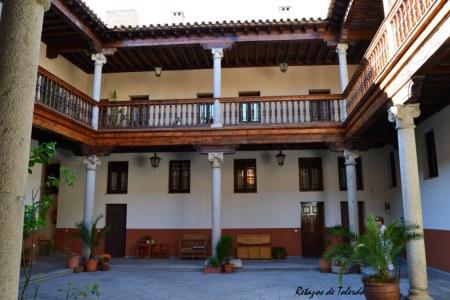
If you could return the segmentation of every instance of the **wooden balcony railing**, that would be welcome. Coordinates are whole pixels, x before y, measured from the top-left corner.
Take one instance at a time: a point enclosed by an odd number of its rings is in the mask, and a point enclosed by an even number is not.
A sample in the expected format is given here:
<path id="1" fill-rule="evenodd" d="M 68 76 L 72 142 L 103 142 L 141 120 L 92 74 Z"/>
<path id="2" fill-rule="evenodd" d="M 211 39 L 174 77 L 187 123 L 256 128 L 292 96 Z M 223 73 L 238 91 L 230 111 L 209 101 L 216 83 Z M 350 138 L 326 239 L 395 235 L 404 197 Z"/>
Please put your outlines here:
<path id="1" fill-rule="evenodd" d="M 344 94 L 347 101 L 347 113 L 350 114 L 360 102 L 367 93 L 371 87 L 377 83 L 377 79 L 388 64 L 390 60 L 403 45 L 413 32 L 422 19 L 430 10 L 434 4 L 440 0 L 397 0 L 393 5 L 389 13 L 380 27 L 364 56 L 361 63 L 350 81 Z"/>
<path id="2" fill-rule="evenodd" d="M 43 105 L 86 125 L 91 126 L 92 112 L 93 107 L 97 105 L 95 101 L 88 96 L 69 84 L 60 79 L 46 70 L 40 67 L 38 71 L 38 75 L 36 89 L 36 97 L 35 99 L 36 103 Z"/>
<path id="3" fill-rule="evenodd" d="M 221 98 L 222 120 L 224 126 L 241 126 L 282 124 L 286 125 L 313 122 L 340 122 L 340 109 L 342 105 L 342 95 L 316 95 L 314 96 L 291 96 L 269 97 L 247 97 Z M 154 128 L 201 127 L 209 127 L 213 122 L 214 110 L 213 99 L 180 99 L 176 100 L 121 101 L 100 103 L 99 114 L 99 129 L 105 129 Z"/>

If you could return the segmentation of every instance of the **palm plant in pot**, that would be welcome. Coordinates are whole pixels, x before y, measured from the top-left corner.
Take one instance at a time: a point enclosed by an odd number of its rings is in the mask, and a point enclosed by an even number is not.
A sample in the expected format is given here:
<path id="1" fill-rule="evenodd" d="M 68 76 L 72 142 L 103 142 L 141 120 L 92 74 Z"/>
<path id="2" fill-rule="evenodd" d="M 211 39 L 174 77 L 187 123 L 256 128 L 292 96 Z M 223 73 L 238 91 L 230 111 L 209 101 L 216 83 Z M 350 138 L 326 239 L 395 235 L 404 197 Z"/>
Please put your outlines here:
<path id="1" fill-rule="evenodd" d="M 382 230 L 376 222 L 374 216 L 369 216 L 366 223 L 366 232 L 359 237 L 354 247 L 353 255 L 353 259 L 358 262 L 365 264 L 371 267 L 376 271 L 375 275 L 363 277 L 364 291 L 366 299 L 375 300 L 381 299 L 386 300 L 400 300 L 399 278 L 393 271 L 393 262 L 397 261 L 404 251 L 408 242 L 414 240 L 422 239 L 423 235 L 418 225 L 404 224 L 398 219 L 389 224 Z"/>
<path id="2" fill-rule="evenodd" d="M 233 241 L 232 237 L 228 236 L 222 236 L 218 243 L 216 247 L 217 255 L 217 257 L 222 264 L 222 267 L 225 273 L 229 273 L 233 272 L 233 267 L 231 263 L 230 264 L 230 260 L 233 254 Z"/>
<path id="3" fill-rule="evenodd" d="M 99 247 L 100 243 L 108 231 L 108 227 L 104 227 L 97 230 L 97 224 L 103 216 L 99 215 L 94 221 L 91 227 L 86 226 L 83 221 L 76 224 L 78 231 L 75 232 L 75 235 L 81 239 L 88 248 L 87 258 L 85 268 L 87 272 L 94 272 L 97 270 L 97 266 L 98 262 L 94 254 L 97 248 Z"/>

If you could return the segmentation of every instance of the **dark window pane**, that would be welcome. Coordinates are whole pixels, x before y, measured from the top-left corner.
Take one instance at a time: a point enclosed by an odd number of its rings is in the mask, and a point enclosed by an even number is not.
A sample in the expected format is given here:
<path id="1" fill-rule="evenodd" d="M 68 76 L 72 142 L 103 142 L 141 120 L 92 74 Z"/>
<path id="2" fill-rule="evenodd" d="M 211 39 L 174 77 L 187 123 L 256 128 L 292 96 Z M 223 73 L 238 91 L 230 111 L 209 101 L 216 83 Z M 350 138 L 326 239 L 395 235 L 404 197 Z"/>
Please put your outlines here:
<path id="1" fill-rule="evenodd" d="M 257 190 L 257 184 L 256 163 L 256 159 L 238 159 L 234 161 L 234 193 L 255 193 Z"/>
<path id="2" fill-rule="evenodd" d="M 107 193 L 127 193 L 128 177 L 128 161 L 122 162 L 108 162 L 108 176 Z"/>
<path id="3" fill-rule="evenodd" d="M 170 161 L 169 166 L 169 193 L 190 193 L 190 161 L 186 160 L 180 160 L 178 161 Z"/>
<path id="4" fill-rule="evenodd" d="M 395 154 L 394 152 L 390 152 L 390 164 L 391 182 L 391 187 L 396 187 L 397 185 L 396 165 L 395 162 Z"/>
<path id="5" fill-rule="evenodd" d="M 437 157 L 435 144 L 434 131 L 430 131 L 425 134 L 426 142 L 426 146 L 428 165 L 428 178 L 438 177 L 438 170 Z"/>
<path id="6" fill-rule="evenodd" d="M 299 179 L 300 191 L 319 191 L 323 190 L 322 165 L 321 158 L 299 158 Z"/>

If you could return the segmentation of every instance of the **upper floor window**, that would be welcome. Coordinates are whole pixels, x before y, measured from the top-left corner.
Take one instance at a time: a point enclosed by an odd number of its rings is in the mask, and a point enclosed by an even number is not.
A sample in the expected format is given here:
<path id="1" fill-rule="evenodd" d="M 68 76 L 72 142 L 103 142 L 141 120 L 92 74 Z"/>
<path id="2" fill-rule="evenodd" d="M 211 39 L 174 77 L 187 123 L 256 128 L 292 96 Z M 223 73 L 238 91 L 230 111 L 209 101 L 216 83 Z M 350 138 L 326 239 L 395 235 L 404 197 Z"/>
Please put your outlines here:
<path id="1" fill-rule="evenodd" d="M 149 95 L 130 95 L 129 98 L 130 96 L 130 100 L 134 101 L 145 100 L 149 100 Z"/>
<path id="2" fill-rule="evenodd" d="M 426 133 L 425 136 L 426 145 L 427 159 L 428 174 L 427 178 L 439 177 L 438 176 L 438 167 L 436 150 L 435 143 L 434 132 L 431 130 Z"/>
<path id="3" fill-rule="evenodd" d="M 321 158 L 298 158 L 299 168 L 299 173 L 300 191 L 323 191 L 323 183 L 322 166 L 322 162 Z"/>
<path id="4" fill-rule="evenodd" d="M 169 163 L 169 193 L 190 193 L 190 160 L 171 160 Z"/>
<path id="5" fill-rule="evenodd" d="M 256 165 L 256 159 L 234 159 L 234 193 L 257 193 Z"/>
<path id="6" fill-rule="evenodd" d="M 260 121 L 260 103 L 256 101 L 252 101 L 251 97 L 259 97 L 261 92 L 257 91 L 251 91 L 249 92 L 239 92 L 239 97 L 246 98 L 244 97 L 249 97 L 248 101 L 242 102 L 240 102 L 239 106 L 240 110 L 239 111 L 239 119 L 240 123 L 256 123 Z"/>
<path id="7" fill-rule="evenodd" d="M 330 101 L 322 101 L 318 100 L 320 101 L 310 101 L 310 115 L 311 121 L 330 121 L 331 119 L 331 108 Z M 309 90 L 309 94 L 312 95 L 317 95 L 330 94 L 330 90 L 328 89 L 312 89 L 314 90 Z"/>
<path id="8" fill-rule="evenodd" d="M 127 194 L 128 178 L 128 161 L 115 161 L 108 163 L 108 171 L 107 194 Z"/>
<path id="9" fill-rule="evenodd" d="M 211 103 L 201 103 L 199 106 L 199 118 L 198 123 L 201 124 L 211 124 L 213 123 L 214 111 L 214 105 Z M 213 98 L 213 94 L 211 93 L 198 93 L 196 98 L 203 99 L 211 99 Z"/>
<path id="10" fill-rule="evenodd" d="M 339 184 L 339 188 L 342 192 L 343 191 L 347 190 L 347 178 L 346 173 L 345 158 L 343 157 L 338 157 L 338 168 Z M 362 190 L 364 189 L 363 182 L 362 161 L 360 156 L 356 160 L 356 174 L 357 186 L 357 190 Z"/>

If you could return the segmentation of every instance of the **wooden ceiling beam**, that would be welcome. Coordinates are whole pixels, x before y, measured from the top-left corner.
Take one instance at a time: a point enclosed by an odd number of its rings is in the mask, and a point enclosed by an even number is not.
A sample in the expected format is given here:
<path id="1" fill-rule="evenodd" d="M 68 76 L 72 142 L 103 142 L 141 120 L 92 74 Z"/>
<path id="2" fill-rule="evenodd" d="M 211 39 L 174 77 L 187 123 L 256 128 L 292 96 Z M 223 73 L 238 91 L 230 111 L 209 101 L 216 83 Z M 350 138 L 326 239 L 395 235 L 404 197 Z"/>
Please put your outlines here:
<path id="1" fill-rule="evenodd" d="M 289 33 L 267 34 L 260 32 L 259 34 L 235 35 L 227 35 L 220 37 L 199 37 L 195 36 L 187 37 L 146 38 L 137 39 L 127 38 L 117 41 L 110 41 L 103 44 L 103 48 L 114 48 L 135 47 L 154 46 L 177 45 L 188 45 L 199 44 L 201 45 L 228 44 L 243 42 L 260 42 L 283 41 L 314 40 L 320 40 L 337 42 L 335 34 L 327 32 L 303 32 Z"/>
<path id="2" fill-rule="evenodd" d="M 102 50 L 102 42 L 100 37 L 93 31 L 91 27 L 84 23 L 80 22 L 80 18 L 66 5 L 64 0 L 51 0 L 52 6 L 62 17 L 67 19 L 71 27 L 73 28 L 85 38 L 89 40 L 92 44 L 94 49 L 98 51 Z"/>

